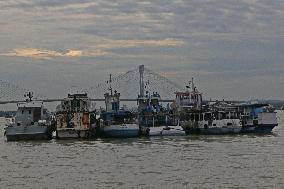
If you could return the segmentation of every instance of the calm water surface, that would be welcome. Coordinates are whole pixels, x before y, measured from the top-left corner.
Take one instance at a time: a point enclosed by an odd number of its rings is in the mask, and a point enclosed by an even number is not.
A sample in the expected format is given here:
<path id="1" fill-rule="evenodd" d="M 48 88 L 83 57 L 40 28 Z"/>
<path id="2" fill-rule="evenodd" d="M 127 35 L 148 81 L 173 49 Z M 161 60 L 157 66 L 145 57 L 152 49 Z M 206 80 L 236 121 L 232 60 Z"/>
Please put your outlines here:
<path id="1" fill-rule="evenodd" d="M 284 188 L 284 112 L 279 112 L 280 124 L 271 135 L 247 135 L 225 136 L 198 136 L 151 138 L 125 139 L 121 140 L 99 139 L 91 141 L 55 141 L 57 140 L 38 142 L 6 142 L 3 133 L 5 119 L 1 118 L 0 149 L 0 188 L 53 188 L 125 188 Z"/>

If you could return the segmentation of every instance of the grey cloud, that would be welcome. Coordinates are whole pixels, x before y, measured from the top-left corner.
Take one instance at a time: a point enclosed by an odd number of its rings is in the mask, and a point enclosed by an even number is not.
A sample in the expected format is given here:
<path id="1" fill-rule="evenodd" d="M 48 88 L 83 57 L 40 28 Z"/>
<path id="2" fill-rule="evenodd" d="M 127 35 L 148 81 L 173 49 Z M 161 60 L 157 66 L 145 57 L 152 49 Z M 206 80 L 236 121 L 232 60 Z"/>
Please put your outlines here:
<path id="1" fill-rule="evenodd" d="M 76 75 L 74 70 L 78 70 L 78 74 L 85 73 L 90 77 L 98 69 L 100 73 L 108 72 L 112 69 L 126 70 L 141 64 L 146 64 L 156 70 L 167 72 L 174 72 L 184 80 L 194 75 L 198 77 L 202 85 L 206 86 L 206 92 L 218 96 L 218 91 L 222 94 L 222 88 L 230 88 L 231 82 L 235 80 L 242 82 L 251 79 L 257 82 L 257 77 L 264 78 L 281 85 L 279 78 L 284 71 L 283 64 L 284 56 L 282 52 L 284 47 L 284 2 L 280 0 L 269 1 L 265 0 L 240 0 L 236 1 L 222 0 L 172 0 L 138 1 L 124 0 L 116 1 L 94 0 L 63 0 L 59 1 L 51 0 L 9 0 L 0 2 L 0 23 L 3 23 L 0 32 L 0 54 L 17 49 L 31 48 L 40 49 L 48 49 L 60 52 L 70 49 L 79 49 L 96 50 L 96 46 L 105 40 L 161 40 L 171 38 L 185 42 L 180 46 L 161 46 L 117 47 L 108 49 L 109 55 L 102 57 L 82 57 L 76 60 L 66 57 L 57 57 L 51 60 L 35 60 L 7 57 L 0 57 L 1 72 L 7 77 L 12 71 L 11 67 L 2 65 L 13 65 L 13 69 L 19 68 L 23 62 L 32 62 L 37 64 L 24 65 L 29 69 L 45 75 L 44 66 L 49 67 L 49 71 L 56 71 L 58 66 Z M 216 89 L 209 84 L 222 83 L 220 88 Z M 25 70 L 17 69 L 20 77 L 26 74 Z M 83 77 L 79 82 L 88 83 L 88 79 Z M 254 88 L 253 82 L 248 82 L 247 86 Z M 103 75 L 98 74 L 94 80 L 100 79 Z M 239 92 L 241 96 L 245 98 L 245 92 Z M 70 63 L 71 67 L 66 66 L 65 62 Z M 72 77 L 66 74 L 65 79 Z M 70 81 L 77 82 L 74 77 Z M 253 93 L 249 95 L 257 95 L 261 93 Z M 35 74 L 32 78 L 40 77 Z M 62 77 L 58 74 L 58 81 Z M 276 93 L 281 98 L 280 92 Z M 87 65 L 83 69 L 81 65 Z M 12 77 L 17 77 L 15 73 Z M 268 94 L 264 92 L 264 96 Z"/>

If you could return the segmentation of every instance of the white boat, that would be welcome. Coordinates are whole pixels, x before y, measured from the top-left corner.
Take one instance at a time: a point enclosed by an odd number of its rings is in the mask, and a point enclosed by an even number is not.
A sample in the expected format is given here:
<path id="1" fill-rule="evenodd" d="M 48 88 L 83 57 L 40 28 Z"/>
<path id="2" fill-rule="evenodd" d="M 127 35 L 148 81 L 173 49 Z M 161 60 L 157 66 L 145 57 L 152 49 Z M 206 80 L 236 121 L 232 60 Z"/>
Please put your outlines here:
<path id="1" fill-rule="evenodd" d="M 197 114 L 202 112 L 202 94 L 197 88 L 194 83 L 193 77 L 192 79 L 186 87 L 185 91 L 176 92 L 176 97 L 174 101 L 171 105 L 172 109 L 173 109 L 173 113 L 179 116 L 179 125 L 184 129 L 187 134 L 191 134 L 189 133 L 196 130 L 192 130 L 192 126 L 197 127 L 197 122 L 194 122 L 192 117 L 194 113 L 198 113 Z M 191 89 L 191 90 L 188 89 L 192 88 Z"/>
<path id="2" fill-rule="evenodd" d="M 5 134 L 7 141 L 26 140 L 47 140 L 52 138 L 53 124 L 53 120 L 51 114 L 44 107 L 42 102 L 32 101 L 32 93 L 28 93 L 28 97 L 27 102 L 17 104 L 18 108 L 16 114 L 11 123 L 9 123 L 5 129 Z"/>
<path id="3" fill-rule="evenodd" d="M 203 101 L 202 103 L 203 98 L 202 97 L 202 93 L 200 92 L 199 91 L 195 85 L 194 82 L 193 77 L 192 79 L 186 87 L 186 91 L 180 92 L 176 92 L 176 97 L 174 101 L 171 105 L 171 106 L 177 114 L 177 112 L 196 110 L 200 110 L 202 109 Z M 191 88 L 191 91 L 188 90 Z"/>
<path id="4" fill-rule="evenodd" d="M 155 126 L 153 127 L 144 127 L 145 131 L 144 131 L 147 136 L 184 136 L 186 134 L 182 127 L 180 126 Z"/>

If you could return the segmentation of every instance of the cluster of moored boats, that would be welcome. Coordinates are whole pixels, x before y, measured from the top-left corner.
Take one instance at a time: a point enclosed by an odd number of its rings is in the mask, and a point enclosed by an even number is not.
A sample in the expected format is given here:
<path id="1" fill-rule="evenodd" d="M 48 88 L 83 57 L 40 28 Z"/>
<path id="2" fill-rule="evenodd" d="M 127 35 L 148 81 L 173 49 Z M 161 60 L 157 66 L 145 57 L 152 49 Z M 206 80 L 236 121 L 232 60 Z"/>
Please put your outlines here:
<path id="1" fill-rule="evenodd" d="M 180 136 L 194 134 L 229 134 L 252 133 L 270 133 L 274 127 L 278 125 L 276 113 L 274 108 L 268 104 L 252 103 L 231 103 L 223 101 L 216 101 L 214 102 L 202 100 L 202 94 L 194 84 L 193 79 L 183 92 L 176 92 L 176 97 L 171 104 L 166 104 L 161 102 L 161 97 L 157 92 L 151 93 L 148 91 L 144 92 L 143 80 L 141 80 L 142 85 L 137 100 L 137 111 L 132 111 L 120 106 L 120 94 L 110 86 L 109 92 L 105 93 L 105 109 L 91 109 L 91 104 L 90 99 L 86 93 L 76 94 L 68 94 L 57 107 L 55 113 L 51 113 L 44 107 L 42 102 L 37 102 L 32 100 L 31 92 L 28 96 L 27 102 L 19 103 L 17 112 L 11 123 L 6 126 L 5 131 L 5 135 L 8 141 L 19 140 L 36 140 L 51 139 L 55 131 L 57 139 L 82 138 L 109 137 L 116 137 L 120 138 L 128 137 L 149 136 Z"/>

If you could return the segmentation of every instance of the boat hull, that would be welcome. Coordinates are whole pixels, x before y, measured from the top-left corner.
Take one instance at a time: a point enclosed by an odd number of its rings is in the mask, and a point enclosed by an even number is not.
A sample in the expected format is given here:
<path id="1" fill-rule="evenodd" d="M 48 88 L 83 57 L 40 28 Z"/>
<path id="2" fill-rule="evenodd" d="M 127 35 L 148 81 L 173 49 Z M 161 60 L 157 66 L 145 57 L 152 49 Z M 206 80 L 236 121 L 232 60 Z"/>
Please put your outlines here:
<path id="1" fill-rule="evenodd" d="M 5 135 L 7 139 L 7 141 L 11 141 L 28 140 L 50 140 L 52 137 L 52 131 L 46 126 L 12 126 L 14 127 L 9 127 L 5 128 Z"/>
<path id="2" fill-rule="evenodd" d="M 242 128 L 241 132 L 244 133 L 271 133 L 274 128 L 275 127 L 279 125 L 277 124 L 264 124 L 260 125 L 244 125 Z"/>
<path id="3" fill-rule="evenodd" d="M 220 135 L 233 134 L 237 134 L 241 133 L 242 127 L 236 127 L 232 128 L 224 127 L 212 127 L 210 128 L 206 128 L 208 129 L 202 128 L 189 128 L 186 130 L 187 134 L 196 134 L 213 135 Z"/>
<path id="4" fill-rule="evenodd" d="M 182 127 L 180 126 L 158 126 L 156 127 L 143 127 L 142 129 L 142 133 L 147 136 L 184 136 L 186 134 Z"/>
<path id="5" fill-rule="evenodd" d="M 69 129 L 66 129 L 62 130 L 57 130 L 56 133 L 56 138 L 59 139 L 74 139 L 85 138 L 89 138 L 89 134 L 88 130 L 81 130 Z"/>
<path id="6" fill-rule="evenodd" d="M 138 137 L 139 135 L 139 126 L 135 124 L 122 124 L 120 125 L 116 125 L 104 126 L 102 129 L 103 136 L 107 137 L 122 138 Z"/>
<path id="7" fill-rule="evenodd" d="M 216 135 L 234 134 L 238 134 L 241 132 L 242 128 L 241 121 L 238 119 L 224 119 L 222 120 L 213 120 L 211 124 L 210 125 L 208 121 L 193 122 L 187 121 L 189 122 L 182 122 L 183 126 L 187 133 L 188 134 L 197 134 Z"/>

